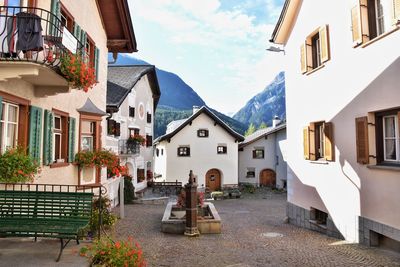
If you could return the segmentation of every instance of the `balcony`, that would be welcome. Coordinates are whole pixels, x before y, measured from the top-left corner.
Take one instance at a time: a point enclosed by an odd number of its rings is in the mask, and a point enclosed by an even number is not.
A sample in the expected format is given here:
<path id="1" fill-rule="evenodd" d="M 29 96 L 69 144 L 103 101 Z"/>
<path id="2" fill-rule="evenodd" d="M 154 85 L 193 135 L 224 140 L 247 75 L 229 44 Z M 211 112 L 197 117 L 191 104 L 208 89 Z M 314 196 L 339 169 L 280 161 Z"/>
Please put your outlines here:
<path id="1" fill-rule="evenodd" d="M 118 145 L 118 149 L 120 156 L 131 156 L 140 154 L 140 143 L 136 141 L 132 141 L 127 139 L 123 140 L 119 140 Z"/>
<path id="2" fill-rule="evenodd" d="M 38 8 L 0 6 L 0 81 L 7 81 L 11 79 L 21 79 L 33 85 L 35 89 L 34 92 L 36 96 L 43 96 L 66 92 L 70 89 L 67 81 L 62 75 L 60 69 L 60 60 L 66 53 L 70 52 L 74 54 L 83 52 L 84 47 L 80 41 L 62 25 L 61 20 L 54 14 L 46 10 Z"/>

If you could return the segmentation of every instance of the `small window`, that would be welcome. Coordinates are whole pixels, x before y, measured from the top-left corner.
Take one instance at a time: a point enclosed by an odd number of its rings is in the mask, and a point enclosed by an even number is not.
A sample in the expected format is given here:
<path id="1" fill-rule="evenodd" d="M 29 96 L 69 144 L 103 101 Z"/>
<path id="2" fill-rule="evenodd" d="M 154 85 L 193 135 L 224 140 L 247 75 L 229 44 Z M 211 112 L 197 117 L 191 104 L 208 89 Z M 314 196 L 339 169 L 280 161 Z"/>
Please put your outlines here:
<path id="1" fill-rule="evenodd" d="M 255 178 L 255 168 L 253 167 L 249 167 L 248 169 L 247 167 L 246 178 Z"/>
<path id="2" fill-rule="evenodd" d="M 96 134 L 96 122 L 84 120 L 82 120 L 81 123 L 81 150 L 85 151 L 92 151 L 97 148 L 96 147 L 94 141 L 95 137 L 97 137 Z"/>
<path id="3" fill-rule="evenodd" d="M 147 123 L 151 123 L 152 121 L 152 115 L 149 113 L 147 113 Z"/>
<path id="4" fill-rule="evenodd" d="M 178 147 L 177 154 L 180 157 L 186 157 L 190 156 L 190 147 L 182 146 L 183 147 Z"/>
<path id="5" fill-rule="evenodd" d="M 301 72 L 304 74 L 310 72 L 315 69 L 319 68 L 321 66 L 330 59 L 329 36 L 328 25 L 324 25 L 317 29 L 307 37 L 305 41 L 301 46 L 300 50 L 301 62 Z"/>
<path id="6" fill-rule="evenodd" d="M 145 169 L 139 168 L 137 170 L 137 182 L 139 183 L 145 180 Z"/>
<path id="7" fill-rule="evenodd" d="M 70 12 L 62 5 L 61 6 L 61 12 L 60 10 L 61 16 L 61 25 L 64 27 L 71 33 L 73 32 L 74 24 L 74 19 Z"/>
<path id="8" fill-rule="evenodd" d="M 129 117 L 130 117 L 134 118 L 135 116 L 135 107 L 129 107 Z"/>
<path id="9" fill-rule="evenodd" d="M 333 124 L 330 122 L 313 122 L 308 126 L 303 129 L 303 138 L 304 158 L 308 160 L 318 160 L 323 159 L 327 161 L 334 161 L 334 151 L 333 128 Z"/>
<path id="10" fill-rule="evenodd" d="M 164 149 L 161 149 L 161 155 L 163 155 Z"/>
<path id="11" fill-rule="evenodd" d="M 221 146 L 217 146 L 217 154 L 227 154 L 227 146 L 225 145 L 219 145 Z"/>
<path id="12" fill-rule="evenodd" d="M 315 223 L 319 225 L 324 225 L 324 227 L 327 223 L 328 214 L 327 213 L 317 209 L 313 208 L 311 208 L 310 211 L 310 220 L 314 221 Z"/>
<path id="13" fill-rule="evenodd" d="M 255 148 L 253 151 L 253 158 L 256 159 L 263 159 L 264 157 L 264 148 Z"/>
<path id="14" fill-rule="evenodd" d="M 209 135 L 209 131 L 206 129 L 199 129 L 197 132 L 197 136 L 200 137 L 205 138 L 203 137 L 208 137 Z"/>
<path id="15" fill-rule="evenodd" d="M 152 141 L 153 143 L 152 139 L 152 136 L 150 135 L 146 135 L 146 147 L 150 147 L 153 145 Z"/>
<path id="16" fill-rule="evenodd" d="M 160 152 L 158 148 L 156 150 L 156 156 L 159 157 L 159 154 Z"/>

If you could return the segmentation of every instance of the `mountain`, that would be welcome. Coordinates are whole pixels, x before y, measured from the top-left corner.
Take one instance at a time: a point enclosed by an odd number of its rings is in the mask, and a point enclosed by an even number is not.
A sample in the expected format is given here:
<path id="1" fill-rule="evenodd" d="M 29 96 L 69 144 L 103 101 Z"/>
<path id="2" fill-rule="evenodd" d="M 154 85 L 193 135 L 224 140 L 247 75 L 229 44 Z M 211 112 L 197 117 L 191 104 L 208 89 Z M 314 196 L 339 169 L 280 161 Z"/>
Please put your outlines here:
<path id="1" fill-rule="evenodd" d="M 207 105 L 200 96 L 176 74 L 156 68 L 156 71 L 161 91 L 161 96 L 155 115 L 155 125 L 154 132 L 155 138 L 165 133 L 167 124 L 172 121 L 186 118 L 191 115 L 193 106 L 200 106 Z M 213 109 L 211 110 L 222 120 L 238 133 L 243 134 L 247 127 L 248 126 L 242 123 Z M 120 55 L 115 65 L 149 65 L 149 63 L 139 59 L 128 56 Z"/>
<path id="2" fill-rule="evenodd" d="M 286 119 L 285 94 L 285 77 L 284 72 L 280 72 L 274 79 L 263 91 L 252 98 L 247 102 L 245 106 L 236 113 L 233 117 L 236 120 L 244 124 L 248 125 L 252 123 L 257 127 L 263 122 L 270 126 L 272 125 L 272 120 L 274 116 L 278 116 L 281 119 Z"/>

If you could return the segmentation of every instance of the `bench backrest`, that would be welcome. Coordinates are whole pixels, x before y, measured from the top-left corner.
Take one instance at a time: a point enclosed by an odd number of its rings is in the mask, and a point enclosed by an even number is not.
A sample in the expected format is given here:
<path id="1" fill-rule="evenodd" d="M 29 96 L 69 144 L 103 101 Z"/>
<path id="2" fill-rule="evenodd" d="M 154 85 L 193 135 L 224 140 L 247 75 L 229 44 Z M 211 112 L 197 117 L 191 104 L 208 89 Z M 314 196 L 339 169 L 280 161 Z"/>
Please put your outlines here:
<path id="1" fill-rule="evenodd" d="M 86 221 L 90 219 L 92 210 L 93 197 L 94 193 L 74 192 L 54 192 L 32 191 L 22 191 L 0 190 L 0 218 L 22 218 L 49 219 L 72 220 Z"/>

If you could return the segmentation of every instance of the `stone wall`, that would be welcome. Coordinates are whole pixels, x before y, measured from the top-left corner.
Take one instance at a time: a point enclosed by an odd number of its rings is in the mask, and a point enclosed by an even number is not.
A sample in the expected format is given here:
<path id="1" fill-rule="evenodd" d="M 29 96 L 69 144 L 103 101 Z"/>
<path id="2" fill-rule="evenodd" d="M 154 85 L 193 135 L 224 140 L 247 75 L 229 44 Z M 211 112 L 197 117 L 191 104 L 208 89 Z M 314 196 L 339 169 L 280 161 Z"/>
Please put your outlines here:
<path id="1" fill-rule="evenodd" d="M 295 205 L 287 201 L 287 215 L 289 219 L 289 223 L 297 226 L 322 233 L 332 237 L 340 239 L 344 239 L 343 235 L 338 231 L 329 214 L 326 225 L 319 225 L 311 221 L 311 211 Z"/>
<path id="2" fill-rule="evenodd" d="M 364 245 L 369 246 L 379 246 L 378 234 L 380 234 L 400 242 L 400 230 L 390 226 L 380 223 L 364 217 L 359 216 L 359 242 Z"/>

